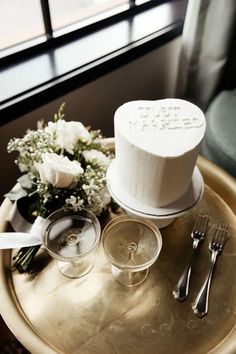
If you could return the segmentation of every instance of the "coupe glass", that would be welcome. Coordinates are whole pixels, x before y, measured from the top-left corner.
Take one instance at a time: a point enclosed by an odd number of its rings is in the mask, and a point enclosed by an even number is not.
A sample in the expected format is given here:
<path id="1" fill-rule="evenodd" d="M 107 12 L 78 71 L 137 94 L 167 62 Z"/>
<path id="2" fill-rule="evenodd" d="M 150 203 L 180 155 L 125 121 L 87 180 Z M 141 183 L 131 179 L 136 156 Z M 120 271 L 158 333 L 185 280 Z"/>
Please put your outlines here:
<path id="1" fill-rule="evenodd" d="M 93 252 L 98 245 L 101 232 L 99 221 L 93 213 L 85 209 L 80 209 L 71 207 L 57 210 L 46 219 L 46 223 L 43 235 L 43 243 L 50 255 L 54 258 L 58 260 L 58 270 L 64 275 L 71 278 L 76 278 L 84 276 L 86 274 L 92 269 L 94 262 Z"/>
<path id="2" fill-rule="evenodd" d="M 149 272 L 149 268 L 156 260 L 160 252 L 162 245 L 162 238 L 159 229 L 151 221 L 138 219 L 126 215 L 118 217 L 112 220 L 105 228 L 102 235 L 102 242 L 105 254 L 111 265 L 112 274 L 115 280 L 121 284 L 131 287 L 142 283 L 146 278 Z"/>

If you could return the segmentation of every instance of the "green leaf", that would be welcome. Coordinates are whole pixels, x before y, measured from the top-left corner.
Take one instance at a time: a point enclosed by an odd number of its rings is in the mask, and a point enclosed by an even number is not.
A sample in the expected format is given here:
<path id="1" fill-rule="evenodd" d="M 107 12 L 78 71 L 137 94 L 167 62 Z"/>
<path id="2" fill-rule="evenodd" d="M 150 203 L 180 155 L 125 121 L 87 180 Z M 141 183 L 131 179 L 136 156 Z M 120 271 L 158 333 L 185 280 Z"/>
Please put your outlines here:
<path id="1" fill-rule="evenodd" d="M 116 202 L 112 199 L 110 203 L 111 211 L 115 213 L 117 212 L 120 207 Z"/>
<path id="2" fill-rule="evenodd" d="M 17 181 L 21 186 L 24 189 L 31 189 L 32 187 L 32 181 L 29 176 L 28 174 L 25 174 L 23 175 L 17 179 Z"/>
<path id="3" fill-rule="evenodd" d="M 19 188 L 17 189 L 14 187 L 13 189 L 4 195 L 4 197 L 5 197 L 11 200 L 11 201 L 15 201 L 19 199 L 28 195 L 28 194 L 23 188 Z"/>

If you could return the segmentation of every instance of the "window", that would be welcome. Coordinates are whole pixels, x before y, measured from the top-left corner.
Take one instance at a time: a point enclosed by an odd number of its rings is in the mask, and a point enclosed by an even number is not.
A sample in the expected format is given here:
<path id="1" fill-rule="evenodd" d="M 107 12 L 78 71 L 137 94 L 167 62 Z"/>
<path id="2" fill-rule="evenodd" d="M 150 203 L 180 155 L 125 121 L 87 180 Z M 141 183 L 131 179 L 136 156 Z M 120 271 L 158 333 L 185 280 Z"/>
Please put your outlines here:
<path id="1" fill-rule="evenodd" d="M 135 7 L 139 7 L 146 3 L 156 2 L 156 0 L 63 0 L 0 0 L 0 59 L 21 51 L 50 41 L 52 42 L 59 38 L 98 23 L 100 24 L 105 20 L 113 18 L 118 15 L 126 14 L 133 11 Z"/>
<path id="2" fill-rule="evenodd" d="M 0 0 L 0 126 L 48 102 L 74 90 L 131 61 L 155 49 L 180 35 L 182 31 L 188 0 Z"/>
<path id="3" fill-rule="evenodd" d="M 50 8 L 52 25 L 53 30 L 57 30 L 69 25 L 84 21 L 90 19 L 99 18 L 99 15 L 104 14 L 108 16 L 108 11 L 117 9 L 122 5 L 129 5 L 129 0 L 74 0 L 49 0 L 49 4 Z"/>
<path id="4" fill-rule="evenodd" d="M 0 50 L 2 50 L 31 39 L 45 34 L 45 30 L 44 25 L 41 7 L 40 0 L 24 0 L 24 6 L 22 12 L 22 0 L 0 0 Z"/>

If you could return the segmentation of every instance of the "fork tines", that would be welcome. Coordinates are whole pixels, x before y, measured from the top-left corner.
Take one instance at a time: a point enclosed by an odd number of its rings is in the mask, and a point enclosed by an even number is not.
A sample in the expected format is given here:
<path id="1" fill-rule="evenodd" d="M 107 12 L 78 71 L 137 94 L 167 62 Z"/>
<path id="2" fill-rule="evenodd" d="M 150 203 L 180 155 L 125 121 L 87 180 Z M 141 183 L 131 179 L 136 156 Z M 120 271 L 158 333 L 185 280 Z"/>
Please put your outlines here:
<path id="1" fill-rule="evenodd" d="M 193 230 L 197 230 L 200 233 L 204 233 L 206 232 L 209 220 L 209 213 L 205 210 L 202 209 L 197 217 L 197 218 L 195 222 Z"/>
<path id="2" fill-rule="evenodd" d="M 211 244 L 220 244 L 223 249 L 224 245 L 228 239 L 228 236 L 229 224 L 224 222 L 218 222 L 216 226 L 216 228 L 212 238 Z"/>

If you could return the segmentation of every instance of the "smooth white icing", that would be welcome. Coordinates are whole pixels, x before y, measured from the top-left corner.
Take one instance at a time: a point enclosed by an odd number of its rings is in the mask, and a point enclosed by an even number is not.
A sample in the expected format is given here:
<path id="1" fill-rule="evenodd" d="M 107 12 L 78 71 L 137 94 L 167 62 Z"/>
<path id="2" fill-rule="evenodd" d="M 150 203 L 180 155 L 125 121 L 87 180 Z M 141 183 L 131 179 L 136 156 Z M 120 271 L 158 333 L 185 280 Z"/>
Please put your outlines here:
<path id="1" fill-rule="evenodd" d="M 166 99 L 155 101 L 135 101 L 129 102 L 119 107 L 115 114 L 114 122 L 115 128 L 116 160 L 118 177 L 122 186 L 129 194 L 140 202 L 155 207 L 165 206 L 181 197 L 187 190 L 190 184 L 194 168 L 199 151 L 200 144 L 204 136 L 206 123 L 203 112 L 195 105 L 189 102 L 178 99 Z"/>

